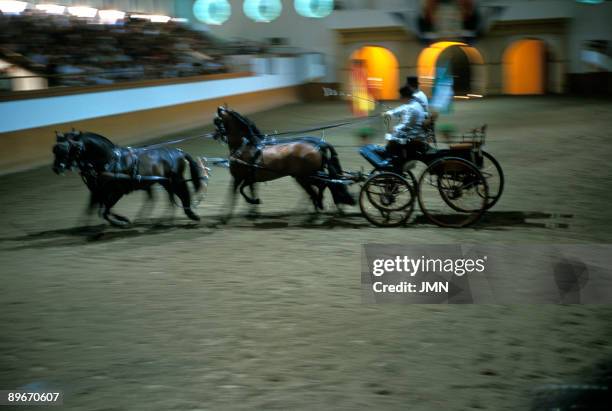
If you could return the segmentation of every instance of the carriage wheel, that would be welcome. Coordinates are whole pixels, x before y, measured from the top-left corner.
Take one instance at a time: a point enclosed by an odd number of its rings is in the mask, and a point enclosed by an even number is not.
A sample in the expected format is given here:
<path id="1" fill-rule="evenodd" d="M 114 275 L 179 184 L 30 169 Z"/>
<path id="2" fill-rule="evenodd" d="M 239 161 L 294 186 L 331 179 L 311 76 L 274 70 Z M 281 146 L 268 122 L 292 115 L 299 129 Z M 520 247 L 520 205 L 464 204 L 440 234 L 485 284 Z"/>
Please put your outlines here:
<path id="1" fill-rule="evenodd" d="M 453 157 L 446 157 L 435 161 L 428 166 L 422 174 L 419 180 L 419 191 L 418 198 L 420 207 L 424 215 L 432 222 L 443 227 L 464 227 L 477 221 L 487 209 L 488 187 L 487 182 L 476 166 L 467 160 Z"/>
<path id="2" fill-rule="evenodd" d="M 489 209 L 497 203 L 503 192 L 505 180 L 502 169 L 498 161 L 490 154 L 482 150 L 483 159 L 482 164 L 479 169 L 485 179 L 486 179 L 489 190 L 487 198 L 487 209 Z M 479 192 L 480 196 L 485 196 L 485 193 Z"/>
<path id="3" fill-rule="evenodd" d="M 402 225 L 410 216 L 414 207 L 414 197 L 415 191 L 414 176 L 410 181 L 403 177 L 397 174 L 388 172 L 384 172 L 375 174 L 368 178 L 361 189 L 359 201 L 361 210 L 366 219 L 376 226 L 388 227 Z"/>

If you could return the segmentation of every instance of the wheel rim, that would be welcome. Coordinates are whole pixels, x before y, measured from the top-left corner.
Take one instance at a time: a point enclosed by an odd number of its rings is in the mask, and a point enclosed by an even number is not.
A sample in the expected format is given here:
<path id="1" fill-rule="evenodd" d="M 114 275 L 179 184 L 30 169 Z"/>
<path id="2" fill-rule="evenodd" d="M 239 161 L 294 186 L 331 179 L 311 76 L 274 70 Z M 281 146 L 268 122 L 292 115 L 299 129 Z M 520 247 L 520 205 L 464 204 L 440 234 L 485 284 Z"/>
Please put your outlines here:
<path id="1" fill-rule="evenodd" d="M 467 161 L 459 158 L 443 158 L 429 165 L 419 179 L 419 205 L 424 215 L 435 224 L 446 227 L 462 227 L 473 223 L 478 220 L 487 207 L 488 186 L 486 180 L 474 165 Z"/>
<path id="2" fill-rule="evenodd" d="M 398 211 L 408 207 L 413 200 L 413 194 L 410 186 L 398 176 L 393 174 L 384 175 L 380 174 L 372 179 L 364 185 L 364 190 L 370 202 L 378 209 L 389 211 Z"/>
<path id="3" fill-rule="evenodd" d="M 414 184 L 411 185 L 405 178 L 393 173 L 378 173 L 368 179 L 362 188 L 360 194 L 360 207 L 363 214 L 374 225 L 387 227 L 401 225 L 408 219 L 412 212 L 414 205 Z"/>
<path id="4" fill-rule="evenodd" d="M 504 174 L 498 161 L 493 156 L 488 153 L 483 151 L 482 154 L 482 166 L 479 168 L 484 178 L 486 179 L 489 190 L 488 195 L 485 195 L 482 191 L 478 194 L 487 199 L 487 208 L 493 207 L 499 200 L 502 194 L 504 186 Z"/>

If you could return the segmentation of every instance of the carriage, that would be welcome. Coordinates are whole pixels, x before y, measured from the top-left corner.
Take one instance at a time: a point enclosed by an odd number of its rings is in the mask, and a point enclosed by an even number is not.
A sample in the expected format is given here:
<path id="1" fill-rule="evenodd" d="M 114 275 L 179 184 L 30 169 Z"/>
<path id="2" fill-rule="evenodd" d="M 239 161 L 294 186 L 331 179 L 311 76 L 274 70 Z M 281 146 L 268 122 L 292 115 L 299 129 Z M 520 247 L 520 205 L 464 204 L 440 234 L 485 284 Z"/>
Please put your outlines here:
<path id="1" fill-rule="evenodd" d="M 363 216 L 375 226 L 390 227 L 403 225 L 410 217 L 417 201 L 424 216 L 434 224 L 444 227 L 462 227 L 475 223 L 485 212 L 497 203 L 502 194 L 504 186 L 504 174 L 499 162 L 489 153 L 483 150 L 486 137 L 486 124 L 463 135 L 453 137 L 447 140 L 448 148 L 439 148 L 432 128 L 429 134 L 427 144 L 423 144 L 408 158 L 398 164 L 385 156 L 382 146 L 369 145 L 361 147 L 359 152 L 373 167 L 371 173 L 345 172 L 341 180 L 348 185 L 360 183 L 359 204 Z M 417 161 L 425 166 L 417 179 L 412 170 Z M 329 178 L 323 174 L 319 177 L 323 179 Z"/>

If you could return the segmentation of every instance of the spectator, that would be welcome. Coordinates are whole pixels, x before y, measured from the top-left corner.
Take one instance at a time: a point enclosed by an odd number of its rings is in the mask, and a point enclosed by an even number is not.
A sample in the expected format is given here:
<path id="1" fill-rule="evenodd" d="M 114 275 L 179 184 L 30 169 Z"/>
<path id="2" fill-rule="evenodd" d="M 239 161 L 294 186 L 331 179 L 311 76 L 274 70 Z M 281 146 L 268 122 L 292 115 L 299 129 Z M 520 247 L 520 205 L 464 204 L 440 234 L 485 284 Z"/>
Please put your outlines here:
<path id="1" fill-rule="evenodd" d="M 17 56 L 27 70 L 49 75 L 49 86 L 68 85 L 107 84 L 123 80 L 131 80 L 148 77 L 156 78 L 197 75 L 227 71 L 223 55 L 235 52 L 251 52 L 257 50 L 252 43 L 240 50 L 239 44 L 224 45 L 206 34 L 175 23 L 156 24 L 141 20 L 128 20 L 119 25 L 92 24 L 85 20 L 63 15 L 59 16 L 48 15 L 33 8 L 17 16 L 0 16 L 0 55 Z"/>

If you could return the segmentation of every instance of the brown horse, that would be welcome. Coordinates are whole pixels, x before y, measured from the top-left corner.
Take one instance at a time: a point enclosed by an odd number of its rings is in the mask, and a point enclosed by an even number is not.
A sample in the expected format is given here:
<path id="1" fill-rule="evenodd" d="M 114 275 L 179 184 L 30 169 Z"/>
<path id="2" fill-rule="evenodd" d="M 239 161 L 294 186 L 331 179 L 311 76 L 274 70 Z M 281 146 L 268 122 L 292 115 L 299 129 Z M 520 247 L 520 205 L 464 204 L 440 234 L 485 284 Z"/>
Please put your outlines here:
<path id="1" fill-rule="evenodd" d="M 225 107 L 219 107 L 214 121 L 216 128 L 215 138 L 228 144 L 230 154 L 229 159 L 230 172 L 234 178 L 231 203 L 229 214 L 231 215 L 235 202 L 235 195 L 238 190 L 249 204 L 259 204 L 260 202 L 255 193 L 255 184 L 291 175 L 309 195 L 316 210 L 323 209 L 323 191 L 329 187 L 336 205 L 345 204 L 354 205 L 355 201 L 343 183 L 338 181 L 343 172 L 336 151 L 332 145 L 317 137 L 300 137 L 284 140 L 266 139 L 252 122 L 238 113 Z M 247 187 L 251 189 L 251 198 L 243 191 Z"/>

